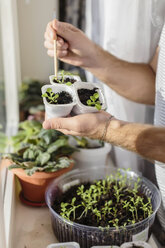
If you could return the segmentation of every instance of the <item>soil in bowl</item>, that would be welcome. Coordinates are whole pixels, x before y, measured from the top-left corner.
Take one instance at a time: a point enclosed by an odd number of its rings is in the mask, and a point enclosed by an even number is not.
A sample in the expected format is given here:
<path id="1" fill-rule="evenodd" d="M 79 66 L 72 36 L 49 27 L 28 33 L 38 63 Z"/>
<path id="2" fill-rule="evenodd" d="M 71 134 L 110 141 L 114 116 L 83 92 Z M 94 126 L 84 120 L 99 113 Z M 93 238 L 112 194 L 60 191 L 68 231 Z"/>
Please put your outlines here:
<path id="1" fill-rule="evenodd" d="M 144 248 L 142 246 L 138 246 L 138 245 L 133 244 L 129 247 L 132 248 Z"/>
<path id="2" fill-rule="evenodd" d="M 102 103 L 100 102 L 99 95 L 98 96 L 98 98 L 93 97 L 98 94 L 98 90 L 97 92 L 98 88 L 89 89 L 81 88 L 82 89 L 78 89 L 77 92 L 81 103 L 87 106 L 90 106 L 95 107 L 97 104 L 98 103 L 101 107 Z"/>
<path id="3" fill-rule="evenodd" d="M 124 227 L 131 224 L 134 224 L 146 218 L 152 214 L 152 208 L 151 199 L 146 197 L 145 194 L 141 193 L 139 189 L 140 185 L 139 181 L 133 183 L 132 181 L 128 182 L 129 179 L 122 175 L 118 175 L 118 178 L 114 177 L 108 177 L 104 180 L 99 180 L 92 183 L 88 182 L 80 185 L 76 185 L 72 187 L 62 194 L 56 198 L 52 207 L 56 212 L 64 218 L 76 223 L 91 226 L 103 228 L 116 227 L 117 230 L 120 227 Z"/>
<path id="4" fill-rule="evenodd" d="M 65 78 L 58 79 L 54 78 L 53 81 L 54 83 L 63 84 L 70 85 L 74 84 L 77 80 L 76 79 L 67 77 L 68 78 L 63 79 Z"/>
<path id="5" fill-rule="evenodd" d="M 48 88 L 45 94 L 42 95 L 45 96 L 48 103 L 51 104 L 68 104 L 72 102 L 73 101 L 72 97 L 68 92 L 64 91 L 55 93 L 51 90 Z"/>

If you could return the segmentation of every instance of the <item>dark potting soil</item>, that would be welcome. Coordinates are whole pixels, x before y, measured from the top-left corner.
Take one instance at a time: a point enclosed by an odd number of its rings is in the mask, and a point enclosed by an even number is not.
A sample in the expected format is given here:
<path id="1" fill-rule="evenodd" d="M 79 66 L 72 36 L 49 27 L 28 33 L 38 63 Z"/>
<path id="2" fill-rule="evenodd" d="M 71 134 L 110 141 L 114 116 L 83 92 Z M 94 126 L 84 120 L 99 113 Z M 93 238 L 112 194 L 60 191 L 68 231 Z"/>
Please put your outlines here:
<path id="1" fill-rule="evenodd" d="M 138 246 L 134 244 L 131 244 L 133 245 L 129 247 L 132 248 L 144 248 L 142 246 Z"/>
<path id="2" fill-rule="evenodd" d="M 61 84 L 59 82 L 59 81 L 64 84 L 68 82 L 72 82 L 70 83 L 73 84 L 77 81 L 76 79 L 67 77 L 67 78 L 64 79 L 64 82 L 62 82 L 62 79 L 60 79 L 56 80 L 54 77 L 53 82 Z"/>
<path id="3" fill-rule="evenodd" d="M 72 97 L 68 92 L 62 91 L 63 92 L 58 92 L 55 94 L 59 94 L 59 98 L 58 96 L 57 101 L 56 103 L 54 102 L 50 103 L 50 100 L 47 98 L 46 98 L 48 103 L 52 104 L 68 104 L 72 102 L 72 100 L 73 102 Z M 47 94 L 49 94 L 48 91 Z M 55 95 L 54 93 L 53 97 Z"/>
<path id="4" fill-rule="evenodd" d="M 86 147 L 76 146 L 77 148 L 86 149 L 98 149 L 102 147 L 103 146 L 91 146 L 93 147 L 88 146 Z"/>
<path id="5" fill-rule="evenodd" d="M 54 201 L 52 208 L 60 215 L 62 216 L 61 203 L 70 203 L 66 207 L 66 212 L 71 212 L 69 219 L 74 222 L 77 223 L 89 226 L 104 227 L 114 227 L 114 222 L 117 218 L 118 220 L 117 226 L 121 226 L 133 224 L 129 222 L 133 220 L 132 212 L 127 210 L 127 208 L 123 208 L 123 202 L 128 200 L 134 196 L 129 187 L 123 187 L 120 193 L 121 197 L 119 203 L 114 193 L 114 189 L 115 183 L 111 183 L 108 193 L 101 195 L 100 199 L 98 199 L 96 203 L 93 204 L 91 208 L 90 207 L 86 213 L 82 215 L 82 212 L 84 212 L 84 208 L 82 205 L 82 199 L 81 195 L 78 195 L 77 192 L 78 188 L 83 184 L 74 186 L 69 189 L 64 193 L 58 196 Z M 109 207 L 109 211 L 106 215 L 102 214 L 100 220 L 93 212 L 92 208 L 98 210 L 103 214 L 103 209 L 108 201 L 112 201 Z M 142 221 L 145 217 L 140 205 L 137 209 L 137 213 L 138 219 L 136 222 Z M 72 204 L 72 200 L 75 196 L 76 199 L 74 205 L 75 206 L 79 206 L 74 213 L 70 211 Z M 143 194 L 138 192 L 135 199 L 139 196 L 143 198 L 144 205 L 148 202 L 148 198 Z M 94 183 L 85 183 L 84 186 L 84 192 L 89 189 L 91 185 L 97 185 Z M 115 211 L 114 208 L 116 212 L 116 216 L 114 218 L 114 212 L 113 215 L 111 210 Z"/>
<path id="6" fill-rule="evenodd" d="M 94 95 L 93 94 L 97 93 L 97 89 L 99 88 L 93 88 L 92 90 L 83 88 L 82 89 L 78 89 L 77 93 L 78 93 L 79 98 L 82 104 L 86 105 L 87 106 L 88 106 L 87 101 L 88 100 L 91 98 L 89 97 Z M 99 97 L 98 100 L 99 102 Z"/>

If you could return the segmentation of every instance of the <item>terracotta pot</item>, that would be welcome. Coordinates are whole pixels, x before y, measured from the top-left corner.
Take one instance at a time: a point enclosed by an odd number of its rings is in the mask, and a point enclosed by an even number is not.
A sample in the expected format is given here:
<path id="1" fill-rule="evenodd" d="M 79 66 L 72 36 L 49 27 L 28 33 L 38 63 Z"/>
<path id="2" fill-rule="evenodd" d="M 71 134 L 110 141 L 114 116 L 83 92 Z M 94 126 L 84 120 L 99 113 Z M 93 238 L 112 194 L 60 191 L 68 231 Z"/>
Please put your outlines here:
<path id="1" fill-rule="evenodd" d="M 44 203 L 45 201 L 45 191 L 49 183 L 54 179 L 69 171 L 73 168 L 74 163 L 71 163 L 69 167 L 67 168 L 62 169 L 58 171 L 54 172 L 46 173 L 48 172 L 35 172 L 32 176 L 28 176 L 23 169 L 13 169 L 11 170 L 18 178 L 21 184 L 23 197 L 27 200 L 31 202 L 40 203 Z"/>

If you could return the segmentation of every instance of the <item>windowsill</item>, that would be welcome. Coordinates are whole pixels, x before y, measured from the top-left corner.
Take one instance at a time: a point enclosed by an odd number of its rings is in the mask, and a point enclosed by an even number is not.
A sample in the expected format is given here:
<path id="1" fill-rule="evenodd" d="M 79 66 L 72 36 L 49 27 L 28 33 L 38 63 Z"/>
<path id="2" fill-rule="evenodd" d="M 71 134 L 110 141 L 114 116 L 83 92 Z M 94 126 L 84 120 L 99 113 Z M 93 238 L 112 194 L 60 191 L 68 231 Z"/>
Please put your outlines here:
<path id="1" fill-rule="evenodd" d="M 51 221 L 49 211 L 47 207 L 37 208 L 24 205 L 20 202 L 19 197 L 20 188 L 18 182 L 16 182 L 16 191 L 15 218 L 13 245 L 13 248 L 21 248 L 25 247 L 36 248 L 46 248 L 49 244 L 58 242 L 54 235 L 53 232 L 51 225 Z"/>
<path id="2" fill-rule="evenodd" d="M 51 224 L 51 220 L 49 211 L 47 207 L 38 208 L 27 206 L 21 203 L 19 198 L 20 186 L 18 180 L 14 180 L 14 177 L 12 173 L 8 171 L 8 177 L 6 190 L 7 196 L 5 196 L 7 209 L 4 210 L 6 214 L 8 210 L 8 217 L 4 219 L 8 227 L 7 244 L 7 248 L 46 248 L 49 244 L 58 242 L 53 232 Z M 152 248 L 158 248 L 158 247 L 155 241 L 155 238 L 151 235 L 149 242 Z M 112 164 L 111 159 L 108 159 L 107 164 Z M 13 185 L 13 190 L 11 186 L 11 185 Z M 12 177 L 13 180 L 11 181 Z"/>

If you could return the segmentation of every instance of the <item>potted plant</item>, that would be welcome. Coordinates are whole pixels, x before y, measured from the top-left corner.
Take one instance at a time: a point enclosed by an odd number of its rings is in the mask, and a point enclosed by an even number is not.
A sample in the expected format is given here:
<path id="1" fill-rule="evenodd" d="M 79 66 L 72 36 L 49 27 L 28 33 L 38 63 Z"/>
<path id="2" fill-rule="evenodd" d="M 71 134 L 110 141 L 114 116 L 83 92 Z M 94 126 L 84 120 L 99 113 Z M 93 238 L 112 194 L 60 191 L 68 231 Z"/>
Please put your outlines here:
<path id="1" fill-rule="evenodd" d="M 76 103 L 75 96 L 73 91 L 70 87 L 58 85 L 46 85 L 42 87 L 42 95 L 45 106 L 45 107 L 47 118 L 50 118 L 62 116 L 67 116 L 71 111 L 73 107 Z"/>
<path id="2" fill-rule="evenodd" d="M 69 242 L 65 243 L 61 243 L 55 244 L 51 244 L 46 248 L 80 248 L 79 244 L 75 242 Z"/>
<path id="3" fill-rule="evenodd" d="M 33 115 L 35 118 L 36 114 L 38 118 L 39 114 L 42 121 L 43 118 L 44 108 L 43 102 L 41 96 L 41 88 L 44 84 L 38 80 L 32 79 L 25 79 L 22 83 L 19 89 L 19 97 L 20 115 L 20 120 L 23 121 L 27 119 L 29 115 Z M 32 112 L 31 110 L 32 108 Z"/>
<path id="4" fill-rule="evenodd" d="M 86 137 L 79 137 L 74 136 L 70 137 L 70 143 L 75 146 L 78 150 L 79 151 L 75 151 L 72 156 L 74 158 L 76 166 L 76 168 L 84 169 L 89 167 L 99 165 L 97 166 L 102 166 L 106 165 L 107 157 L 111 150 L 111 145 L 107 143 L 103 142 L 99 140 L 93 140 Z"/>
<path id="5" fill-rule="evenodd" d="M 147 243 L 143 241 L 136 241 L 132 242 L 128 242 L 121 245 L 121 248 L 151 248 L 151 246 Z"/>
<path id="6" fill-rule="evenodd" d="M 56 79 L 55 75 L 52 75 L 49 77 L 51 85 L 52 84 L 61 85 L 65 85 L 70 86 L 74 84 L 76 82 L 81 81 L 80 77 L 77 75 L 72 74 L 74 73 L 67 72 L 63 70 L 61 71 L 60 72 L 57 78 Z"/>
<path id="7" fill-rule="evenodd" d="M 97 88 L 94 84 L 86 82 L 78 82 L 74 84 L 74 86 L 75 94 L 77 99 L 77 103 L 75 107 L 74 105 L 73 111 L 75 114 L 79 114 L 91 112 L 96 112 L 100 110 L 105 110 L 106 108 L 106 104 L 104 96 L 101 88 L 97 86 Z"/>
<path id="8" fill-rule="evenodd" d="M 36 121 L 26 121 L 20 124 L 20 129 L 16 135 L 12 139 L 13 144 L 15 152 L 5 157 L 11 160 L 11 164 L 9 167 L 13 172 L 18 177 L 22 187 L 22 192 L 21 196 L 25 200 L 30 203 L 34 203 L 43 204 L 45 200 L 44 194 L 47 186 L 51 180 L 72 169 L 73 165 L 73 161 L 70 156 L 76 149 L 70 145 L 69 145 L 67 136 L 55 130 L 46 130 L 42 129 L 41 123 Z"/>
<path id="9" fill-rule="evenodd" d="M 107 167 L 97 167 L 84 170 L 75 170 L 66 174 L 55 180 L 48 188 L 46 195 L 46 201 L 51 213 L 53 229 L 56 236 L 59 241 L 62 242 L 74 241 L 79 243 L 82 248 L 88 248 L 95 245 L 120 245 L 125 242 L 131 241 L 134 235 L 136 235 L 144 231 L 148 232 L 148 227 L 152 225 L 161 200 L 160 193 L 156 187 L 151 182 L 144 178 L 139 178 L 134 172 L 128 171 L 120 171 L 114 174 L 112 173 L 112 169 L 106 166 Z"/>

